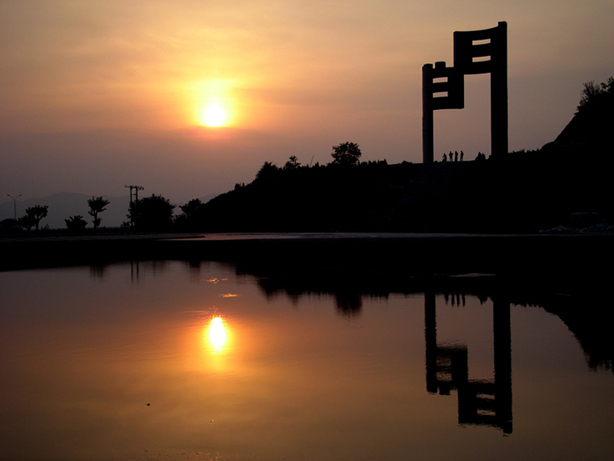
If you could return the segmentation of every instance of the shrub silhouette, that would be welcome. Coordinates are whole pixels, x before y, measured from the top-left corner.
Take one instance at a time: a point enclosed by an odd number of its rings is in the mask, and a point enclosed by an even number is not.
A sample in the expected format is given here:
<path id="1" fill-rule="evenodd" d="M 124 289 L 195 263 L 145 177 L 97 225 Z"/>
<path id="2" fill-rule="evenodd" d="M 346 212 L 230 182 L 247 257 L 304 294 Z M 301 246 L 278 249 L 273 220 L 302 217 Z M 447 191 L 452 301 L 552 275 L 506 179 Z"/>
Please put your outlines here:
<path id="1" fill-rule="evenodd" d="M 74 215 L 76 216 L 72 216 L 67 219 L 65 219 L 65 222 L 68 230 L 79 231 L 84 230 L 87 225 L 87 221 L 85 221 L 81 215 Z"/>
<path id="2" fill-rule="evenodd" d="M 25 209 L 26 215 L 19 219 L 20 224 L 29 230 L 34 226 L 38 232 L 39 226 L 41 220 L 48 215 L 48 205 L 36 205 Z"/>
<path id="3" fill-rule="evenodd" d="M 88 214 L 93 217 L 92 221 L 94 225 L 94 229 L 96 229 L 100 226 L 101 218 L 98 217 L 99 213 L 100 213 L 106 210 L 106 207 L 110 202 L 101 196 L 99 197 L 93 197 L 87 201 L 90 208 Z"/>
<path id="4" fill-rule="evenodd" d="M 170 203 L 169 200 L 159 195 L 152 194 L 151 196 L 130 203 L 128 217 L 132 223 L 135 229 L 147 231 L 163 231 L 168 230 L 172 226 L 175 206 Z"/>

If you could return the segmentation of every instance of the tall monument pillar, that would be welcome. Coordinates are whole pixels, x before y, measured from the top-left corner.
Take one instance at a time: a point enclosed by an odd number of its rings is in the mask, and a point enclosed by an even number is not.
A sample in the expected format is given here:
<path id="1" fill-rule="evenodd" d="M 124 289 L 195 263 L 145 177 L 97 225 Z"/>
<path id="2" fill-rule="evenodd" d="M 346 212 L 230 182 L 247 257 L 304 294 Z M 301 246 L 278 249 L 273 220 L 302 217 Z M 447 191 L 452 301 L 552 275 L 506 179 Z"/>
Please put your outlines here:
<path id="1" fill-rule="evenodd" d="M 483 30 L 454 32 L 454 66 L 450 68 L 439 62 L 434 66 L 427 64 L 423 66 L 423 163 L 433 162 L 434 137 L 433 120 L 433 111 L 439 109 L 464 108 L 464 75 L 487 73 L 491 73 L 491 151 L 493 155 L 508 153 L 508 103 L 507 80 L 507 22 L 499 22 L 497 27 Z"/>
<path id="2" fill-rule="evenodd" d="M 454 65 L 463 75 L 489 73 L 491 74 L 491 153 L 494 155 L 508 153 L 508 103 L 507 80 L 507 22 L 499 22 L 497 27 L 483 30 L 462 32 L 454 32 Z"/>
<path id="3" fill-rule="evenodd" d="M 462 109 L 464 106 L 464 81 L 463 74 L 453 67 L 447 67 L 445 62 L 436 62 L 434 68 L 432 64 L 425 64 L 422 69 L 423 83 L 423 163 L 429 163 L 433 162 L 434 141 L 434 121 L 433 111 L 440 109 Z"/>

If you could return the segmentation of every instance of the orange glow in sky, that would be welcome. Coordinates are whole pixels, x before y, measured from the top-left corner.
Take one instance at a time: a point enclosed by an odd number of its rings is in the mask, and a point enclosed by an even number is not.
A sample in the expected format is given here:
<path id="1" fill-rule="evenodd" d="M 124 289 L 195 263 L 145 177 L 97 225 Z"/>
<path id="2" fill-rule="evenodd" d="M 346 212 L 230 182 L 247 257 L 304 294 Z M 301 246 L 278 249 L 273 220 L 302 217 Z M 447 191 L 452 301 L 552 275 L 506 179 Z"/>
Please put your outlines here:
<path id="1" fill-rule="evenodd" d="M 234 113 L 236 110 L 236 98 L 233 94 L 233 88 L 237 83 L 227 79 L 210 79 L 194 84 L 189 92 L 192 96 L 192 111 L 194 115 L 194 124 L 202 126 L 216 128 L 235 125 L 238 119 L 243 118 Z"/>
<path id="2" fill-rule="evenodd" d="M 239 183 L 250 183 L 265 160 L 281 166 L 293 155 L 302 165 L 331 162 L 331 146 L 350 141 L 360 145 L 363 161 L 386 160 L 389 164 L 422 161 L 422 65 L 439 61 L 453 62 L 453 32 L 494 28 L 500 20 L 508 23 L 509 150 L 537 149 L 556 138 L 573 116 L 585 81 L 606 81 L 613 71 L 614 2 L 606 0 L 587 2 L 541 0 L 494 1 L 472 0 L 436 0 L 432 2 L 295 0 L 250 2 L 134 1 L 77 2 L 69 0 L 0 1 L 0 30 L 2 34 L 0 85 L 0 185 L 0 204 L 21 193 L 22 200 L 43 198 L 62 191 L 90 195 L 124 196 L 126 183 L 142 185 L 146 194 L 159 194 L 180 206 L 190 200 L 225 193 Z M 465 110 L 437 112 L 435 124 L 435 152 L 464 151 L 466 160 L 490 149 L 489 79 L 486 75 L 470 75 L 465 80 Z M 7 205 L 7 217 L 12 217 L 13 207 Z"/>

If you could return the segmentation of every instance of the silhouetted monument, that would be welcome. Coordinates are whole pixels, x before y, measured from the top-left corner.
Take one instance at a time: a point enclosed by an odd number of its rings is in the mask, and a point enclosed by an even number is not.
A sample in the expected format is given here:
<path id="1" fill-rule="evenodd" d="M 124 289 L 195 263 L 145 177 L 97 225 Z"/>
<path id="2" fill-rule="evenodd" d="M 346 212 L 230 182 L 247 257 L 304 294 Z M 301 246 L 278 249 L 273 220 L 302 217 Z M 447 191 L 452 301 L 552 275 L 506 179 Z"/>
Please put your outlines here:
<path id="1" fill-rule="evenodd" d="M 433 111 L 443 109 L 464 109 L 464 75 L 471 74 L 491 73 L 491 151 L 493 155 L 508 153 L 508 111 L 507 78 L 507 22 L 499 22 L 497 27 L 483 30 L 454 32 L 454 67 L 447 67 L 445 62 L 436 62 L 434 66 L 426 63 L 423 67 L 423 163 L 433 163 L 434 140 Z"/>

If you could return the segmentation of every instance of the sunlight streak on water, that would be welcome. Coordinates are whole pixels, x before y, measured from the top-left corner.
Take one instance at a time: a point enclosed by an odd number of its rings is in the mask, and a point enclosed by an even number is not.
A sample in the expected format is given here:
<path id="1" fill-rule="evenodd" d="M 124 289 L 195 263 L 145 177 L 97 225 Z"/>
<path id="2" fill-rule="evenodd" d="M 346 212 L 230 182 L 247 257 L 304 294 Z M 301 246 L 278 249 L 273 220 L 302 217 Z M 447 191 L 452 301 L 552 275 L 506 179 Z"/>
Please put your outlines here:
<path id="1" fill-rule="evenodd" d="M 220 353 L 224 352 L 228 339 L 227 327 L 222 318 L 218 316 L 211 319 L 206 332 L 206 335 L 211 352 L 212 351 L 215 353 Z"/>

